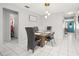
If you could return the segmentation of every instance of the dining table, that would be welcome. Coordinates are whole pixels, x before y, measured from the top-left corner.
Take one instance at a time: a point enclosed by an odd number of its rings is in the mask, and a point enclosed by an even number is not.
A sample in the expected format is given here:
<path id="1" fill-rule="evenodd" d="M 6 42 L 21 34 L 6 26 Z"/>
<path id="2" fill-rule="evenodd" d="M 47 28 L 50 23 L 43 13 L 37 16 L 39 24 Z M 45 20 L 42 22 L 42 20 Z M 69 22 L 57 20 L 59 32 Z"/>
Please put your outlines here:
<path id="1" fill-rule="evenodd" d="M 40 46 L 43 47 L 46 43 L 47 39 L 48 41 L 47 36 L 52 32 L 35 32 L 35 36 L 39 38 L 40 40 Z"/>

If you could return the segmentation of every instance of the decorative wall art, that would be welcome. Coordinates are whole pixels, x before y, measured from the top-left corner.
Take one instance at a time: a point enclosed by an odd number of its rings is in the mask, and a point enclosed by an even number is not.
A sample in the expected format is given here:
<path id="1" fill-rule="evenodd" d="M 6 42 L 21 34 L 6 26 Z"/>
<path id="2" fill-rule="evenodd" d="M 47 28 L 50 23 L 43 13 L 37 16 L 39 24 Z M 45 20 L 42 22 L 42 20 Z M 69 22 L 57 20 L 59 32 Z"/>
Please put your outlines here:
<path id="1" fill-rule="evenodd" d="M 36 16 L 34 16 L 30 15 L 29 18 L 30 21 L 34 21 L 35 23 L 36 19 Z"/>

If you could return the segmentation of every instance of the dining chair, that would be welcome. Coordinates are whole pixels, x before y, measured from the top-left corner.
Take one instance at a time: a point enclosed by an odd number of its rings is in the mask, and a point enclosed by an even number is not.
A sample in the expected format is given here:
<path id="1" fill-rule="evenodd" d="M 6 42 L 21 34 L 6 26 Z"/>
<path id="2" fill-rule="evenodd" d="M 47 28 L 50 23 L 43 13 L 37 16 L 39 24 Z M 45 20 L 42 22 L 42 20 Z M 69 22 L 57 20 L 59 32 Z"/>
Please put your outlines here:
<path id="1" fill-rule="evenodd" d="M 38 32 L 39 30 L 37 26 L 34 27 L 35 32 Z"/>
<path id="2" fill-rule="evenodd" d="M 27 46 L 28 50 L 31 49 L 33 50 L 34 53 L 34 49 L 36 45 L 35 39 L 35 35 L 34 32 L 35 34 L 34 29 L 33 27 L 25 27 L 25 29 L 27 33 L 28 42 L 26 43 L 28 43 Z"/>
<path id="3" fill-rule="evenodd" d="M 52 33 L 51 33 L 47 36 L 48 42 L 50 42 L 52 46 L 55 44 L 56 44 L 54 36 L 55 32 Z"/>

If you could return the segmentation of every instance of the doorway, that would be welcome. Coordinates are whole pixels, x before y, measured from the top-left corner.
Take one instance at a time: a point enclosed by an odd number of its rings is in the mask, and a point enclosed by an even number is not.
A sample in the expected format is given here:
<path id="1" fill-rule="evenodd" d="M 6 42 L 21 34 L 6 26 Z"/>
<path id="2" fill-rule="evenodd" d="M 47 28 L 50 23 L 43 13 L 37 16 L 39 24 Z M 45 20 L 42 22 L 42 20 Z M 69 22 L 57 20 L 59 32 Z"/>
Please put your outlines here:
<path id="1" fill-rule="evenodd" d="M 74 21 L 69 21 L 67 22 L 68 24 L 67 23 L 68 28 L 68 32 L 74 32 L 75 28 L 74 30 Z"/>
<path id="2" fill-rule="evenodd" d="M 74 17 L 75 16 L 70 16 L 72 17 L 64 17 L 64 39 L 70 39 L 68 38 L 77 39 L 74 37 L 76 37 L 75 33 L 76 35 L 76 23 Z"/>
<path id="3" fill-rule="evenodd" d="M 18 43 L 18 24 L 19 20 L 18 16 L 18 12 L 14 11 L 9 9 L 3 8 L 3 42 L 8 43 L 6 42 L 12 43 L 16 43 L 14 42 Z"/>

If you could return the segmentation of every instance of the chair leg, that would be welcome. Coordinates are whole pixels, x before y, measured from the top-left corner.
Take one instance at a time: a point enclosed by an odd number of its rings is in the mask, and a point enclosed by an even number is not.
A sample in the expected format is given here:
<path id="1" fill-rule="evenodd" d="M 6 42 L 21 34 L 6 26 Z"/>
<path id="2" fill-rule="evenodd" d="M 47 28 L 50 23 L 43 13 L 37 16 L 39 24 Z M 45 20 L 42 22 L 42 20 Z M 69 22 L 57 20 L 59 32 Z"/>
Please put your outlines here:
<path id="1" fill-rule="evenodd" d="M 32 52 L 34 53 L 34 48 Z"/>
<path id="2" fill-rule="evenodd" d="M 29 51 L 29 48 L 27 48 L 27 51 Z"/>
<path id="3" fill-rule="evenodd" d="M 53 41 L 51 39 L 50 43 L 51 41 L 52 48 L 53 46 Z"/>
<path id="4" fill-rule="evenodd" d="M 56 45 L 55 39 L 53 39 L 51 40 L 51 44 L 53 47 L 55 43 Z"/>
<path id="5" fill-rule="evenodd" d="M 56 43 L 54 38 L 54 40 L 55 45 Z"/>

